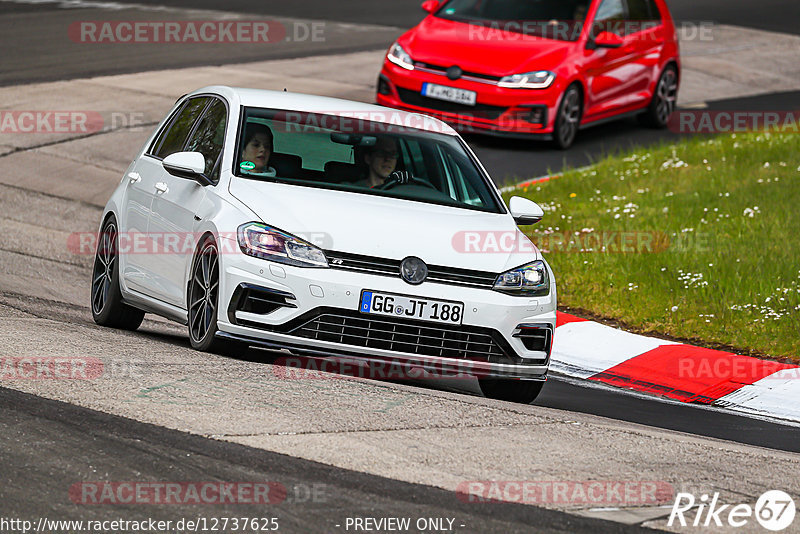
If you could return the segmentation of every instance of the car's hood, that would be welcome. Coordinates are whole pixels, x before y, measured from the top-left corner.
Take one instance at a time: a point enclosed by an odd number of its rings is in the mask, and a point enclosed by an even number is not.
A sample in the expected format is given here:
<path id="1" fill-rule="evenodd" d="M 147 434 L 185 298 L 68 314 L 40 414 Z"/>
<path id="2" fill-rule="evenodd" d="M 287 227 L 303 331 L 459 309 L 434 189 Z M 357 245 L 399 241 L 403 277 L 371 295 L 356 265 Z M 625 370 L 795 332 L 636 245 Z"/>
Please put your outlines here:
<path id="1" fill-rule="evenodd" d="M 416 255 L 430 265 L 453 267 L 498 273 L 541 258 L 539 252 L 519 231 L 509 214 L 495 214 L 371 195 L 233 178 L 229 192 L 259 216 L 262 222 L 307 240 L 324 249 L 397 260 Z M 514 239 L 522 239 L 521 246 L 514 246 Z"/>
<path id="2" fill-rule="evenodd" d="M 552 70 L 562 63 L 570 48 L 574 46 L 573 42 L 552 40 L 520 33 L 505 31 L 489 26 L 481 26 L 442 19 L 430 15 L 401 39 L 401 44 L 414 60 L 446 67 L 458 65 L 462 70 L 497 76 L 502 76 L 538 70 Z"/>

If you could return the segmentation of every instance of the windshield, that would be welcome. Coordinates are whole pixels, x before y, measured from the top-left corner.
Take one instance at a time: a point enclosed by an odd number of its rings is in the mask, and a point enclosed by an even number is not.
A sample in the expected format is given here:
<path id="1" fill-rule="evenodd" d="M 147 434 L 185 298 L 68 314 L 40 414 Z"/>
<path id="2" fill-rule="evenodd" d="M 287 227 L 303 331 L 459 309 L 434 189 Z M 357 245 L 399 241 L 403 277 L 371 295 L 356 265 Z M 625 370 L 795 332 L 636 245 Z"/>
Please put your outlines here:
<path id="1" fill-rule="evenodd" d="M 450 0 L 435 13 L 437 17 L 513 32 L 559 40 L 572 41 L 577 40 L 580 35 L 588 9 L 590 0 Z"/>
<path id="2" fill-rule="evenodd" d="M 372 121 L 359 118 L 357 112 L 346 116 L 245 107 L 233 173 L 239 177 L 398 198 L 475 210 L 505 213 L 501 203 L 489 181 L 458 137 L 401 126 L 403 117 L 416 117 L 425 120 L 422 116 L 408 116 L 386 111 L 392 119 L 392 124 L 374 121 L 377 112 L 361 113 L 363 117 L 371 116 Z"/>

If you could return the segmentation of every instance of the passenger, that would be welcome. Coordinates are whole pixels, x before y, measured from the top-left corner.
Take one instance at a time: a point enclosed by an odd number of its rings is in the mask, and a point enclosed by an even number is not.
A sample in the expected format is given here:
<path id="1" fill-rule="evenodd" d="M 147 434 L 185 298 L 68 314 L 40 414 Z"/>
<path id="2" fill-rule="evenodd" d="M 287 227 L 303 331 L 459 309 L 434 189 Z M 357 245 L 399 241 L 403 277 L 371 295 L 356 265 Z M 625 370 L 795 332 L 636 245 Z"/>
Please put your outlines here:
<path id="1" fill-rule="evenodd" d="M 275 169 L 269 166 L 269 160 L 273 151 L 273 135 L 271 130 L 268 126 L 258 123 L 250 123 L 246 126 L 243 144 L 243 148 L 241 156 L 240 168 L 244 173 L 271 177 L 277 176 Z"/>

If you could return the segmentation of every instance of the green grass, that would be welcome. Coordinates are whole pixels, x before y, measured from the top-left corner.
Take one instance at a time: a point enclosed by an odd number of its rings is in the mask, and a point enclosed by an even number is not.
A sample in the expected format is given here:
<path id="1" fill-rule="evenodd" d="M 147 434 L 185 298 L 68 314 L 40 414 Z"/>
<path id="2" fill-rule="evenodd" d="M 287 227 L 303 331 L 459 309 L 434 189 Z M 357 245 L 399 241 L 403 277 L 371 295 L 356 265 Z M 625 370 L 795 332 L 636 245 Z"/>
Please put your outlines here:
<path id="1" fill-rule="evenodd" d="M 709 138 L 694 138 L 680 144 L 640 150 L 601 161 L 588 170 L 567 172 L 560 178 L 508 193 L 532 198 L 545 208 L 546 218 L 537 225 L 523 229 L 544 250 L 558 281 L 559 304 L 622 322 L 634 331 L 664 334 L 713 346 L 718 344 L 761 355 L 797 360 L 800 355 L 800 134 L 749 133 Z"/>

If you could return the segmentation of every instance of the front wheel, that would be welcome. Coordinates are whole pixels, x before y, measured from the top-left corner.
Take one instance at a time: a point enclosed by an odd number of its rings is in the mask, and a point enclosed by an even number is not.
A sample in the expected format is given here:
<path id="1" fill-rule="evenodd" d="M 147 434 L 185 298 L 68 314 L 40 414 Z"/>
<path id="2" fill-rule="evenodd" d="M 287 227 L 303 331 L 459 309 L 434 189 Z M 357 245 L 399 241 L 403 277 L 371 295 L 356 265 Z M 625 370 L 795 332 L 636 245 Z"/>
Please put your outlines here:
<path id="1" fill-rule="evenodd" d="M 209 236 L 203 240 L 193 261 L 191 276 L 188 287 L 188 331 L 191 345 L 194 349 L 204 352 L 210 352 L 236 355 L 247 349 L 246 345 L 216 338 L 217 329 L 217 318 L 219 302 L 219 286 L 220 276 L 218 248 L 214 240 Z"/>
<path id="2" fill-rule="evenodd" d="M 657 83 L 652 99 L 646 111 L 639 116 L 640 120 L 646 125 L 656 128 L 665 128 L 668 124 L 669 119 L 676 107 L 678 84 L 678 77 L 676 68 L 670 64 L 662 73 Z"/>
<path id="3" fill-rule="evenodd" d="M 536 400 L 544 385 L 544 381 L 502 379 L 479 379 L 479 386 L 485 397 L 501 400 L 525 404 L 529 404 Z"/>
<path id="4" fill-rule="evenodd" d="M 563 96 L 554 121 L 553 138 L 553 142 L 556 148 L 564 150 L 570 147 L 573 143 L 577 134 L 582 114 L 582 102 L 580 91 L 575 85 L 571 85 L 565 92 Z"/>

